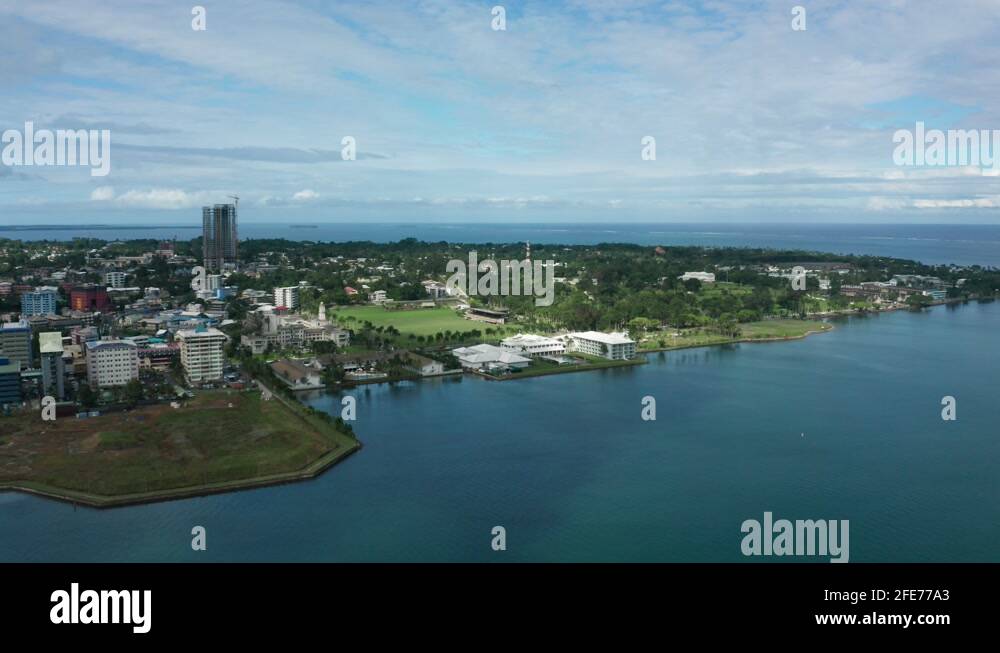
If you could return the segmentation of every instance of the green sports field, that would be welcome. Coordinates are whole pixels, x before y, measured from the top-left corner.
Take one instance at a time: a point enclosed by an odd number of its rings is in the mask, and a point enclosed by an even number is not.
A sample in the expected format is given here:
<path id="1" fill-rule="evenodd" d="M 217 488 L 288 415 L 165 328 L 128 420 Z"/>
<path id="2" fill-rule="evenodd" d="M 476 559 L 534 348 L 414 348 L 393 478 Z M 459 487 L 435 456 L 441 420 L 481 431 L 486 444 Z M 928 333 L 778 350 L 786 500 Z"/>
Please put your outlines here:
<path id="1" fill-rule="evenodd" d="M 355 322 L 343 322 L 347 327 L 369 321 L 375 326 L 393 326 L 403 334 L 432 336 L 439 332 L 464 332 L 476 329 L 484 331 L 488 328 L 503 329 L 503 325 L 494 325 L 468 320 L 462 317 L 451 308 L 442 307 L 407 310 L 387 310 L 380 306 L 360 306 L 336 309 L 331 315 L 342 322 L 344 318 L 353 317 Z"/>

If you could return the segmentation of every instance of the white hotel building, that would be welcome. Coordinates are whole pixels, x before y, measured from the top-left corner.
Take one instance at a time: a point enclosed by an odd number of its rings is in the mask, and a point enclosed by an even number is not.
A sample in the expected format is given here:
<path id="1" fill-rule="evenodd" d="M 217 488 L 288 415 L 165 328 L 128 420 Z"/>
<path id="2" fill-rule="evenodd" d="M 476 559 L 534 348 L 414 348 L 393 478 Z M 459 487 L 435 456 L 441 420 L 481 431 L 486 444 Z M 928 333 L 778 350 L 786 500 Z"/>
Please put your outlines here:
<path id="1" fill-rule="evenodd" d="M 178 331 L 174 339 L 180 342 L 181 361 L 188 382 L 193 384 L 214 381 L 222 378 L 225 360 L 224 347 L 228 337 L 218 329 L 201 327 L 196 329 Z"/>
<path id="2" fill-rule="evenodd" d="M 300 287 L 295 286 L 289 287 L 276 287 L 274 290 L 274 305 L 277 307 L 285 307 L 290 311 L 294 311 L 298 308 L 300 299 Z"/>
<path id="3" fill-rule="evenodd" d="M 350 332 L 327 322 L 325 315 L 325 309 L 321 304 L 320 317 L 316 320 L 308 320 L 296 315 L 285 315 L 281 316 L 268 313 L 263 314 L 263 322 L 260 332 L 255 334 L 245 334 L 241 336 L 241 345 L 250 348 L 254 355 L 264 353 L 269 344 L 279 348 L 294 348 L 303 347 L 308 343 L 320 341 L 332 341 L 340 348 L 346 348 L 350 342 Z"/>
<path id="4" fill-rule="evenodd" d="M 602 357 L 612 360 L 622 360 L 634 358 L 636 354 L 636 342 L 628 337 L 626 333 L 604 333 L 592 331 L 570 333 L 565 336 L 569 345 L 569 350 L 585 354 Z"/>
<path id="5" fill-rule="evenodd" d="M 109 271 L 104 274 L 104 281 L 105 285 L 114 288 L 122 288 L 125 286 L 126 276 L 126 272 L 116 271 Z"/>
<path id="6" fill-rule="evenodd" d="M 678 278 L 683 281 L 694 279 L 698 280 L 704 283 L 713 283 L 716 281 L 716 277 L 714 273 L 703 271 L 690 271 L 685 273 Z"/>
<path id="7" fill-rule="evenodd" d="M 549 356 L 559 356 L 564 354 L 566 350 L 566 344 L 556 339 L 530 334 L 518 334 L 501 341 L 500 345 L 503 350 L 531 358 Z"/>
<path id="8" fill-rule="evenodd" d="M 125 385 L 130 381 L 138 378 L 139 369 L 138 358 L 138 348 L 134 342 L 119 340 L 99 340 L 86 343 L 86 357 L 88 381 L 90 385 L 100 388 Z"/>

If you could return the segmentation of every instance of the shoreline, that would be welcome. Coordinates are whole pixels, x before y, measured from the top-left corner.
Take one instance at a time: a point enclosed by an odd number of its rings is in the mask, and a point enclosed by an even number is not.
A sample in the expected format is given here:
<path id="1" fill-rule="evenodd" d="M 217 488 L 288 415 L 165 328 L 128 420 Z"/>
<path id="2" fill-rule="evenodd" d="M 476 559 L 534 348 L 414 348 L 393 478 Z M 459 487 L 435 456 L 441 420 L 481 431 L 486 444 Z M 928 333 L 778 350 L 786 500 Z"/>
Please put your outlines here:
<path id="1" fill-rule="evenodd" d="M 639 349 L 636 353 L 654 353 L 686 349 L 744 343 L 762 343 L 804 339 L 809 336 L 829 332 L 837 328 L 834 324 L 829 324 L 827 320 L 848 318 L 854 316 L 897 312 L 901 310 L 921 310 L 928 308 L 973 302 L 994 301 L 994 297 L 974 297 L 972 298 L 953 298 L 936 301 L 918 309 L 902 306 L 875 309 L 864 311 L 853 310 L 847 311 L 836 311 L 812 314 L 807 316 L 806 320 L 822 321 L 829 327 L 818 330 L 811 330 L 799 335 L 755 338 L 751 337 L 745 337 L 724 341 L 696 344 L 690 344 L 644 349 Z"/>
<path id="2" fill-rule="evenodd" d="M 642 349 L 636 353 L 646 354 L 705 347 L 710 347 L 744 343 L 748 344 L 759 343 L 779 342 L 804 339 L 812 335 L 827 333 L 835 329 L 835 325 L 829 325 L 828 328 L 817 330 L 810 330 L 800 335 L 755 338 L 751 337 L 733 339 L 725 341 L 696 344 L 687 344 L 660 348 Z"/>
<path id="3" fill-rule="evenodd" d="M 646 364 L 646 360 L 638 357 L 641 352 L 637 351 L 636 358 L 623 360 L 609 360 L 605 363 L 589 363 L 582 365 L 568 365 L 564 367 L 551 368 L 537 372 L 525 374 L 518 373 L 500 377 L 496 377 L 477 370 L 469 370 L 469 374 L 491 381 L 505 381 L 534 378 L 552 375 L 568 373 L 583 372 L 634 366 Z"/>
<path id="4" fill-rule="evenodd" d="M 302 469 L 265 476 L 125 495 L 101 495 L 66 489 L 33 481 L 24 482 L 20 481 L 0 482 L 0 492 L 18 492 L 90 508 L 103 509 L 172 501 L 287 484 L 315 479 L 326 471 L 362 448 L 362 443 L 355 438 L 348 448 L 331 450 Z M 477 371 L 469 373 L 489 381 L 506 381 L 569 373 L 628 367 L 648 364 L 647 354 L 743 343 L 750 344 L 801 340 L 813 335 L 827 333 L 837 328 L 825 320 L 866 314 L 855 311 L 848 313 L 825 314 L 824 319 L 824 328 L 809 330 L 801 334 L 771 337 L 745 337 L 715 342 L 697 343 L 637 350 L 636 358 L 560 368 L 554 368 L 527 375 L 511 375 L 499 378 Z M 287 398 L 271 393 L 303 420 L 306 416 L 299 411 L 305 407 L 295 399 L 296 407 L 289 406 Z M 937 302 L 929 307 L 966 302 L 962 298 Z M 895 312 L 899 307 L 868 311 L 868 313 Z"/>

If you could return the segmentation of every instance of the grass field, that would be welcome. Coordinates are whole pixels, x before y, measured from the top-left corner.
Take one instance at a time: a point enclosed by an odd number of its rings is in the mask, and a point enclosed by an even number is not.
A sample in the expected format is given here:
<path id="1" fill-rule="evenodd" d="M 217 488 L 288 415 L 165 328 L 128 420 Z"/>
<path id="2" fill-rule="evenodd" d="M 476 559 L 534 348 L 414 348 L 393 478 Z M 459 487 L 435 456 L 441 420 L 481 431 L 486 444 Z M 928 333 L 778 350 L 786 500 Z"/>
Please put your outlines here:
<path id="1" fill-rule="evenodd" d="M 733 342 L 747 342 L 799 338 L 813 332 L 822 332 L 832 329 L 831 325 L 822 321 L 790 319 L 786 320 L 767 320 L 740 324 L 741 336 L 734 339 L 698 329 L 686 329 L 681 331 L 681 335 L 674 337 L 671 332 L 648 334 L 640 344 L 640 350 L 682 348 L 722 344 Z"/>
<path id="2" fill-rule="evenodd" d="M 748 323 L 740 325 L 744 337 L 753 338 L 777 338 L 800 337 L 810 332 L 824 331 L 832 328 L 830 324 L 820 321 L 791 319 L 793 320 L 770 320 Z"/>
<path id="3" fill-rule="evenodd" d="M 328 455 L 348 452 L 359 446 L 354 438 L 299 408 L 293 409 L 276 399 L 264 402 L 257 392 L 212 391 L 202 393 L 179 408 L 155 406 L 83 420 L 69 417 L 43 423 L 37 415 L 21 415 L 0 419 L 0 428 L 4 433 L 4 444 L 0 446 L 0 488 L 18 486 L 60 494 L 60 490 L 103 496 L 140 495 L 194 487 L 237 482 L 300 471 Z"/>
<path id="4" fill-rule="evenodd" d="M 387 310 L 379 306 L 361 306 L 357 307 L 339 308 L 332 315 L 339 320 L 353 316 L 355 322 L 344 322 L 348 326 L 369 321 L 375 326 L 393 326 L 404 335 L 410 334 L 427 336 L 446 331 L 464 332 L 476 329 L 485 332 L 485 329 L 491 327 L 495 330 L 514 330 L 503 325 L 494 325 L 465 319 L 452 309 L 446 307 L 406 310 Z"/>

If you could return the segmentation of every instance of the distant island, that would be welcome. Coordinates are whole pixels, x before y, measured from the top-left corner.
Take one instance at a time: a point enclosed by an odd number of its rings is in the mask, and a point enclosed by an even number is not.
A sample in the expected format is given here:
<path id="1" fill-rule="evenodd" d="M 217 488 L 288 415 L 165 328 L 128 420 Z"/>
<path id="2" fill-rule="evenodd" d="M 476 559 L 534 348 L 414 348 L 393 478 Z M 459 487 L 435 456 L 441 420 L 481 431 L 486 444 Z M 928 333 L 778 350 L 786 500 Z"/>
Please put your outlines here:
<path id="1" fill-rule="evenodd" d="M 173 229 L 184 229 L 188 230 L 201 228 L 200 226 L 192 225 L 116 225 L 101 224 L 83 225 L 78 224 L 66 225 L 53 224 L 51 225 L 0 225 L 0 231 L 52 231 L 85 229 L 94 230 L 158 230 L 166 228 Z"/>

